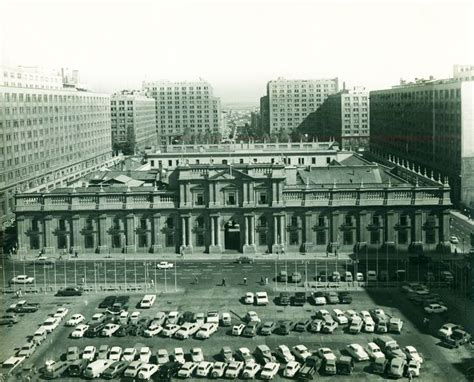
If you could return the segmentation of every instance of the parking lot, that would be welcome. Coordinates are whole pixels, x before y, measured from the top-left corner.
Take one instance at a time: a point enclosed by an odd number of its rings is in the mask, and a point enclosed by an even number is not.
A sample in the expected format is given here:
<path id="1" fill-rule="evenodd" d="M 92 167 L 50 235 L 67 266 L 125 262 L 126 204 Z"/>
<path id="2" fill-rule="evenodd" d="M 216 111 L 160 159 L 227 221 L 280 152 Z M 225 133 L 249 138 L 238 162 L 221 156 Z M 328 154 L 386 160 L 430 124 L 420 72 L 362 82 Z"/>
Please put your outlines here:
<path id="1" fill-rule="evenodd" d="M 277 306 L 279 292 L 274 290 L 274 285 L 271 281 L 266 287 L 257 284 L 207 289 L 204 294 L 201 288 L 195 291 L 192 287 L 177 292 L 159 293 L 152 309 L 136 309 L 143 293 L 130 293 L 129 311 L 141 311 L 141 317 L 153 318 L 159 311 L 169 312 L 175 310 L 181 313 L 188 311 L 205 314 L 212 309 L 220 313 L 229 312 L 232 318 L 232 325 L 241 323 L 248 310 L 255 311 L 262 321 L 290 320 L 294 322 L 314 317 L 316 311 L 322 309 L 332 310 L 338 308 L 344 311 L 352 309 L 358 312 L 380 306 L 390 316 L 401 318 L 404 323 L 401 334 L 390 334 L 402 348 L 408 345 L 414 346 L 424 359 L 419 380 L 430 381 L 444 381 L 448 379 L 455 381 L 467 380 L 463 374 L 472 356 L 467 345 L 454 350 L 440 346 L 440 340 L 433 335 L 442 324 L 449 321 L 460 322 L 447 312 L 446 317 L 433 316 L 428 324 L 423 324 L 423 308 L 410 302 L 405 294 L 396 289 L 375 289 L 352 292 L 353 303 L 315 306 L 307 300 L 304 306 Z M 203 351 L 205 359 L 213 362 L 219 360 L 219 352 L 223 346 L 230 346 L 234 352 L 241 347 L 248 347 L 252 353 L 258 345 L 267 344 L 274 351 L 278 345 L 286 345 L 291 349 L 294 345 L 304 344 L 311 352 L 323 347 L 330 347 L 337 356 L 345 353 L 344 349 L 348 344 L 357 343 L 365 348 L 378 334 L 369 333 L 349 334 L 346 328 L 340 326 L 331 334 L 292 331 L 287 335 L 272 334 L 268 336 L 258 335 L 252 338 L 231 335 L 232 327 L 221 327 L 209 339 L 203 340 L 192 338 L 181 340 L 170 338 L 127 335 L 123 337 L 103 337 L 72 339 L 70 335 L 74 328 L 64 326 L 64 322 L 75 313 L 82 313 L 88 322 L 95 313 L 105 311 L 97 306 L 107 294 L 101 293 L 87 293 L 79 297 L 52 297 L 48 295 L 32 295 L 27 297 L 29 302 L 41 304 L 38 311 L 19 315 L 19 322 L 9 327 L 5 326 L 0 327 L 1 342 L 0 357 L 3 361 L 13 355 L 15 351 L 26 342 L 28 335 L 32 335 L 42 322 L 61 305 L 67 307 L 69 312 L 58 328 L 54 330 L 25 363 L 41 368 L 48 359 L 61 360 L 70 346 L 77 346 L 81 352 L 88 344 L 98 348 L 102 345 L 140 348 L 144 346 L 150 347 L 154 356 L 159 349 L 166 349 L 171 355 L 176 347 L 182 347 L 188 357 L 191 348 L 200 347 Z M 349 376 L 334 376 L 341 380 L 381 380 L 385 378 L 371 373 L 368 361 L 356 362 L 353 374 Z M 246 305 L 241 301 L 246 292 L 253 292 L 267 290 L 270 302 L 267 306 Z M 16 301 L 12 298 L 7 298 L 4 308 Z M 281 372 L 274 380 L 286 380 Z M 77 380 L 63 376 L 61 380 Z"/>

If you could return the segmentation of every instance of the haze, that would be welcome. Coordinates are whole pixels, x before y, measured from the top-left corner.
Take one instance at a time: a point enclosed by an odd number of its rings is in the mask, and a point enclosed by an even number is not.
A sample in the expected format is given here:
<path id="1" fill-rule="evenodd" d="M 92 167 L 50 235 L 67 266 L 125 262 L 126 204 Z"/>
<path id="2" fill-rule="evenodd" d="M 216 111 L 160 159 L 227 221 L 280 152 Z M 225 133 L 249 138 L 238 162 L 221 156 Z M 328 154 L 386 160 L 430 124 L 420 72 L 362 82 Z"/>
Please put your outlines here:
<path id="1" fill-rule="evenodd" d="M 109 92 L 126 88 L 140 88 L 142 80 L 166 79 L 175 80 L 192 80 L 200 77 L 209 81 L 224 103 L 246 102 L 258 105 L 259 97 L 264 94 L 267 81 L 282 76 L 288 78 L 310 78 L 337 77 L 348 86 L 362 85 L 372 89 L 388 87 L 399 82 L 399 78 L 429 77 L 445 78 L 450 76 L 453 64 L 474 63 L 474 22 L 472 2 L 434 1 L 290 1 L 251 0 L 229 1 L 130 1 L 49 1 L 0 1 L 1 27 L 1 63 L 8 65 L 37 65 L 47 67 L 66 67 L 79 69 L 82 80 L 95 90 Z"/>

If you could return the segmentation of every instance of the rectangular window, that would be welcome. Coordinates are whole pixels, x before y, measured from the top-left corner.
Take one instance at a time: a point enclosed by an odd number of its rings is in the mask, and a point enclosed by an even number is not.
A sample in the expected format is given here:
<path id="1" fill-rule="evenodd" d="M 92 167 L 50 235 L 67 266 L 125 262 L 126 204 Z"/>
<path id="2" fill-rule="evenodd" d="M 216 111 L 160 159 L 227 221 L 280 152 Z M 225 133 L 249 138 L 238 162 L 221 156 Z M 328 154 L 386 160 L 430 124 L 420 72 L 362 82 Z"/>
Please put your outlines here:
<path id="1" fill-rule="evenodd" d="M 348 225 L 352 225 L 352 217 L 350 216 L 345 216 L 345 224 Z"/>
<path id="2" fill-rule="evenodd" d="M 408 219 L 407 215 L 401 215 L 400 218 L 400 225 L 403 226 L 407 226 L 408 224 Z"/>
<path id="3" fill-rule="evenodd" d="M 372 217 L 372 223 L 373 225 L 377 225 L 377 227 L 380 223 L 380 217 L 379 215 L 375 215 L 373 216 Z"/>
<path id="4" fill-rule="evenodd" d="M 321 215 L 318 219 L 318 226 L 323 227 L 325 226 L 325 218 L 322 216 Z"/>
<path id="5" fill-rule="evenodd" d="M 268 203 L 267 198 L 267 193 L 265 192 L 259 192 L 258 203 L 259 204 L 266 204 Z"/>
<path id="6" fill-rule="evenodd" d="M 198 193 L 196 194 L 195 203 L 197 205 L 204 205 L 204 194 L 202 193 Z"/>
<path id="7" fill-rule="evenodd" d="M 319 245 L 326 245 L 326 232 L 324 231 L 318 231 L 316 237 L 316 244 Z"/>
<path id="8" fill-rule="evenodd" d="M 236 203 L 236 196 L 234 192 L 229 192 L 228 194 L 227 192 L 226 205 L 235 205 Z"/>

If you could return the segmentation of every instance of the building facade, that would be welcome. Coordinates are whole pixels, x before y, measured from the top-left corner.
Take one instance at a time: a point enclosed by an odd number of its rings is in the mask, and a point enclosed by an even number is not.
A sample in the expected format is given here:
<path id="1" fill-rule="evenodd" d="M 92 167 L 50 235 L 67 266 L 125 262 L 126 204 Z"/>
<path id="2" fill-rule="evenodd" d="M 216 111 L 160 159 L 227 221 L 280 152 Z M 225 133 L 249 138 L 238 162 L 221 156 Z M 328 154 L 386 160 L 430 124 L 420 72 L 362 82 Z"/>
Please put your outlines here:
<path id="1" fill-rule="evenodd" d="M 2 224 L 13 219 L 14 193 L 32 190 L 43 191 L 66 185 L 68 181 L 79 178 L 88 172 L 96 170 L 103 166 L 114 163 L 116 159 L 112 158 L 110 124 L 110 99 L 108 95 L 82 91 L 72 88 L 57 88 L 53 77 L 40 76 L 34 69 L 30 72 L 23 68 L 17 71 L 5 70 L 9 77 L 8 86 L 0 86 L 0 217 Z M 11 80 L 11 73 L 22 74 L 15 82 Z M 49 87 L 42 88 L 42 84 L 54 84 Z"/>
<path id="2" fill-rule="evenodd" d="M 320 168 L 288 166 L 276 164 L 210 165 L 194 165 L 180 166 L 171 172 L 159 175 L 153 186 L 145 182 L 137 186 L 119 186 L 115 183 L 96 184 L 92 187 L 59 189 L 47 194 L 20 194 L 16 196 L 16 210 L 18 225 L 19 252 L 24 253 L 44 249 L 46 253 L 54 253 L 69 248 L 84 253 L 135 252 L 168 253 L 211 253 L 234 252 L 251 253 L 280 252 L 283 248 L 287 252 L 328 252 L 385 250 L 393 254 L 397 251 L 439 251 L 449 249 L 449 187 L 421 176 L 415 184 L 411 184 L 382 167 L 353 157 L 348 165 L 343 162 Z"/>
<path id="3" fill-rule="evenodd" d="M 219 98 L 213 95 L 213 89 L 211 85 L 205 81 L 191 82 L 180 82 L 159 81 L 155 82 L 143 82 L 143 89 L 148 97 L 153 97 L 156 101 L 157 131 L 160 144 L 165 145 L 172 144 L 177 137 L 183 135 L 186 131 L 193 135 L 222 134 L 221 127 L 221 103 Z"/>
<path id="4" fill-rule="evenodd" d="M 474 65 L 454 65 L 453 70 L 453 78 L 465 81 L 474 81 Z"/>
<path id="5" fill-rule="evenodd" d="M 181 165 L 211 165 L 222 164 L 226 165 L 247 164 L 280 164 L 301 166 L 324 167 L 335 160 L 340 161 L 350 157 L 353 153 L 340 151 L 337 142 L 330 141 L 326 142 L 290 142 L 268 143 L 254 143 L 208 144 L 182 145 L 170 145 L 158 152 L 147 154 L 147 162 L 141 169 L 159 169 L 169 171 L 174 170 Z"/>
<path id="6" fill-rule="evenodd" d="M 369 104 L 369 93 L 364 87 L 356 87 L 349 90 L 343 90 L 335 95 L 330 95 L 317 111 L 310 114 L 301 124 L 297 129 L 303 134 L 308 134 L 309 137 L 315 137 L 321 140 L 334 139 L 339 143 L 342 149 L 351 150 L 363 149 L 368 148 L 370 133 Z"/>
<path id="7" fill-rule="evenodd" d="M 374 155 L 408 165 L 418 171 L 438 179 L 448 177 L 452 192 L 453 203 L 474 208 L 474 81 L 464 81 L 449 79 L 400 85 L 389 89 L 370 92 L 370 121 L 371 127 L 370 150 Z"/>
<path id="8" fill-rule="evenodd" d="M 338 89 L 338 79 L 300 80 L 287 80 L 283 78 L 278 78 L 267 83 L 267 90 L 269 117 L 269 134 L 284 132 L 289 133 L 297 128 L 302 121 L 311 113 L 317 110 L 323 103 L 329 95 L 337 93 Z"/>
<path id="9" fill-rule="evenodd" d="M 156 104 L 155 99 L 147 97 L 138 93 L 121 92 L 111 95 L 111 117 L 112 145 L 114 148 L 125 148 L 133 153 L 143 150 L 145 147 L 156 148 L 157 144 L 156 119 Z"/>

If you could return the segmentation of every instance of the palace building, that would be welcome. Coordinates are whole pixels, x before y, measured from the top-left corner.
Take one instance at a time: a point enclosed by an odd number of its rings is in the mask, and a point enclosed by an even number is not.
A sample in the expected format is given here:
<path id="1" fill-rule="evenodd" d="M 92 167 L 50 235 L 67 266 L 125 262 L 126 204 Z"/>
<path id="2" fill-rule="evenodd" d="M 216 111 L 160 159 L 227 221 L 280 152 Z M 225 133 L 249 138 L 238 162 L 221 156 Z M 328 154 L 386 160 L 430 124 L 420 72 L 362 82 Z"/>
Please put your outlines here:
<path id="1" fill-rule="evenodd" d="M 56 189 L 49 193 L 23 193 L 16 196 L 19 251 L 25 253 L 42 249 L 51 254 L 66 249 L 76 250 L 81 253 L 163 253 L 212 253 L 235 252 L 249 253 L 290 252 L 351 252 L 357 250 L 384 248 L 391 251 L 441 251 L 449 248 L 449 226 L 450 190 L 448 185 L 414 173 L 405 174 L 368 161 L 354 154 L 339 161 L 335 160 L 324 166 L 298 166 L 281 163 L 193 164 L 180 165 L 171 170 L 158 170 L 113 172 L 90 178 L 79 187 Z"/>

